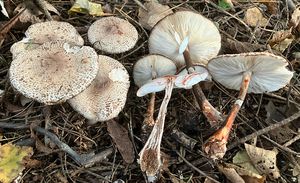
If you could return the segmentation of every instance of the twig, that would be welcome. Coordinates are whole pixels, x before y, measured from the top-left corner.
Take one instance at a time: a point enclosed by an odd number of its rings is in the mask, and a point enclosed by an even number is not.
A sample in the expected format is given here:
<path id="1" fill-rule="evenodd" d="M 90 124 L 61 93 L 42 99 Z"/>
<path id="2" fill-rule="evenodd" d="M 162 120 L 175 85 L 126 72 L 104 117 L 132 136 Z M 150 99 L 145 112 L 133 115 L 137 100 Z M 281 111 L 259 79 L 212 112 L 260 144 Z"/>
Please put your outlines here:
<path id="1" fill-rule="evenodd" d="M 52 19 L 51 15 L 48 10 L 47 7 L 45 0 L 35 0 L 35 2 L 38 6 L 38 8 L 39 6 L 45 15 L 48 21 L 53 21 L 53 17 Z"/>
<path id="2" fill-rule="evenodd" d="M 253 138 L 262 135 L 282 126 L 286 125 L 295 120 L 299 118 L 300 116 L 300 111 L 291 116 L 279 122 L 262 129 L 255 132 L 239 140 L 232 143 L 228 146 L 228 150 L 229 150 L 237 146 L 237 145 L 245 142 L 252 139 Z"/>
<path id="3" fill-rule="evenodd" d="M 90 166 L 104 159 L 113 152 L 113 148 L 109 148 L 102 152 L 98 154 L 94 155 L 90 154 L 86 154 L 80 155 L 69 146 L 65 143 L 60 141 L 58 137 L 54 134 L 38 126 L 36 126 L 32 127 L 33 130 L 46 136 L 54 143 L 63 151 L 66 153 L 78 164 L 85 167 Z M 28 129 L 31 127 L 30 126 L 23 123 L 12 123 L 0 122 L 0 128 L 17 129 Z"/>
<path id="4" fill-rule="evenodd" d="M 176 153 L 185 163 L 196 171 L 200 174 L 217 183 L 221 183 L 212 177 L 208 175 L 207 174 L 196 167 L 187 160 L 177 151 L 176 152 Z"/>
<path id="5" fill-rule="evenodd" d="M 134 0 L 135 3 L 146 11 L 148 11 L 148 9 L 138 0 Z"/>
<path id="6" fill-rule="evenodd" d="M 284 144 L 283 145 L 284 147 L 288 147 L 289 146 L 300 139 L 300 131 L 298 131 L 298 133 L 295 137 L 288 141 Z"/>
<path id="7" fill-rule="evenodd" d="M 299 156 L 300 156 L 300 153 L 294 151 L 289 148 L 277 143 L 278 142 L 276 142 L 269 138 L 264 135 L 261 136 L 279 148 L 291 154 L 293 154 Z"/>

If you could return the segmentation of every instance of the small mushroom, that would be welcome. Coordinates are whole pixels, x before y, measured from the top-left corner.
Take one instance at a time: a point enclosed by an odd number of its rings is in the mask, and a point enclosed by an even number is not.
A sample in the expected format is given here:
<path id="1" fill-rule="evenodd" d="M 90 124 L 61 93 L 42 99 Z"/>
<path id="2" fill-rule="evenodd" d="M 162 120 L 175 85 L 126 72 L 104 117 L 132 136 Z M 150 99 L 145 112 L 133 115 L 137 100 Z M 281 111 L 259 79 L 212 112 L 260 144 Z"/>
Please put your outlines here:
<path id="1" fill-rule="evenodd" d="M 123 65 L 116 60 L 107 56 L 99 55 L 98 58 L 99 65 L 99 69 L 98 73 L 96 77 L 90 86 L 78 95 L 68 101 L 71 106 L 82 115 L 89 120 L 90 124 L 93 124 L 100 121 L 106 121 L 111 119 L 117 116 L 123 108 L 125 104 L 129 87 L 130 85 L 128 72 L 126 70 Z"/>
<path id="2" fill-rule="evenodd" d="M 288 84 L 294 73 L 287 69 L 288 62 L 284 58 L 268 53 L 262 52 L 260 53 L 248 53 L 228 55 L 222 55 L 212 59 L 207 66 L 214 79 L 229 89 L 240 90 L 238 97 L 225 121 L 225 126 L 223 127 L 213 134 L 203 146 L 204 151 L 212 157 L 210 158 L 217 159 L 222 158 L 226 152 L 226 146 L 233 123 L 243 103 L 247 93 L 260 93 L 276 91 Z"/>
<path id="3" fill-rule="evenodd" d="M 93 46 L 93 47 L 97 49 L 102 50 L 108 53 L 121 53 L 129 50 L 134 47 L 138 39 L 138 33 L 134 26 L 127 21 L 123 19 L 111 16 L 112 17 L 105 17 L 100 19 L 96 21 L 89 27 L 88 32 L 88 37 L 89 41 Z"/>
<path id="4" fill-rule="evenodd" d="M 35 49 L 42 44 L 46 42 L 52 41 L 56 41 L 58 40 L 68 42 L 75 44 L 79 46 L 83 46 L 84 45 L 84 41 L 75 28 L 70 24 L 66 22 L 53 21 L 49 21 L 47 22 L 37 23 L 30 26 L 25 33 L 26 37 L 22 40 L 13 44 L 10 50 L 13 56 L 13 60 L 16 56 L 25 51 Z"/>
<path id="5" fill-rule="evenodd" d="M 176 73 L 176 65 L 169 59 L 163 56 L 157 55 L 149 55 L 142 58 L 135 63 L 133 70 L 133 77 L 136 85 L 140 87 L 153 79 L 161 77 L 167 75 L 172 75 Z M 151 94 L 150 102 L 149 102 L 146 115 L 145 114 L 144 124 L 148 126 L 153 126 L 154 124 L 153 113 L 154 113 L 155 93 Z"/>
<path id="6" fill-rule="evenodd" d="M 54 104 L 66 101 L 68 99 L 78 94 L 88 87 L 96 76 L 98 68 L 97 54 L 93 48 L 86 46 L 75 46 L 63 41 L 54 41 L 52 42 L 47 42 L 35 49 L 26 51 L 11 62 L 9 73 L 10 82 L 15 89 L 26 97 L 33 99 L 46 104 Z"/>
<path id="7" fill-rule="evenodd" d="M 217 55 L 221 46 L 221 37 L 218 30 L 214 24 L 214 23 L 197 13 L 190 11 L 179 11 L 166 17 L 156 24 L 151 33 L 149 39 L 149 49 L 151 53 L 161 54 L 170 58 L 174 61 L 178 68 L 179 68 L 185 65 L 188 72 L 189 73 L 195 72 L 194 64 L 207 64 L 208 60 Z M 216 126 L 225 119 L 222 114 L 210 104 L 199 85 L 193 85 L 193 92 L 198 103 L 204 115 L 212 126 Z"/>
<path id="8" fill-rule="evenodd" d="M 140 162 L 141 170 L 146 172 L 149 182 L 153 182 L 161 166 L 160 147 L 163 133 L 165 118 L 167 111 L 167 106 L 170 99 L 172 91 L 174 87 L 181 88 L 191 88 L 195 84 L 199 82 L 204 80 L 208 76 L 208 72 L 206 71 L 202 73 L 195 73 L 184 75 L 171 75 L 158 78 L 151 81 L 141 87 L 137 92 L 137 96 L 143 96 L 150 93 L 165 90 L 165 96 L 162 102 L 158 115 L 151 133 L 145 145 L 140 153 Z"/>

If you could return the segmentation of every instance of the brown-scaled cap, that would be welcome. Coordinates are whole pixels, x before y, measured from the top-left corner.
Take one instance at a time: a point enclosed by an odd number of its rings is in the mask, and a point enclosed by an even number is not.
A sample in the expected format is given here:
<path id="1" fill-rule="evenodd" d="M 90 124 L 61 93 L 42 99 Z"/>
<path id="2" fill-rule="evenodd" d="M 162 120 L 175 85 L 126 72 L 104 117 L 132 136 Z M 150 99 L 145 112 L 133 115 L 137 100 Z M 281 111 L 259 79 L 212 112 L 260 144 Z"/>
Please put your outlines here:
<path id="1" fill-rule="evenodd" d="M 140 87 L 155 78 L 158 78 L 167 75 L 172 75 L 176 73 L 176 65 L 169 59 L 163 56 L 159 55 L 147 55 L 136 62 L 133 69 L 133 77 L 136 85 Z"/>
<path id="2" fill-rule="evenodd" d="M 283 87 L 288 84 L 294 73 L 287 69 L 288 62 L 282 57 L 274 55 L 270 53 L 262 52 L 256 52 L 254 53 L 248 53 L 236 54 L 222 55 L 214 58 L 210 60 L 208 64 L 208 68 L 213 78 L 214 79 L 226 87 L 230 89 L 240 90 L 241 85 L 243 76 L 246 72 L 250 72 L 251 76 L 251 79 L 249 84 L 248 93 L 257 93 L 270 92 L 275 91 Z"/>
<path id="3" fill-rule="evenodd" d="M 107 56 L 100 55 L 98 56 L 99 66 L 99 70 L 97 75 L 95 79 L 89 87 L 81 93 L 68 101 L 72 107 L 86 118 L 89 119 L 91 124 L 95 123 L 99 121 L 106 121 L 113 118 L 117 116 L 123 108 L 125 104 L 127 97 L 127 93 L 130 85 L 128 72 L 126 70 L 123 65 L 116 60 Z"/>
<path id="4" fill-rule="evenodd" d="M 175 62 L 178 67 L 185 65 L 183 54 L 183 50 L 180 49 L 183 44 L 189 51 L 191 59 L 194 63 L 201 63 L 206 65 L 209 59 L 217 55 L 221 46 L 221 37 L 219 32 L 217 28 L 212 21 L 197 13 L 190 11 L 179 11 L 167 16 L 155 25 L 155 27 L 153 28 L 149 38 L 149 49 L 150 53 L 163 55 L 169 58 Z"/>
<path id="5" fill-rule="evenodd" d="M 12 86 L 18 91 L 25 96 L 46 104 L 54 104 L 65 101 L 83 91 L 92 81 L 97 76 L 98 66 L 97 54 L 93 48 L 86 46 L 81 47 L 72 45 L 63 41 L 54 41 L 52 42 L 47 42 L 33 50 L 26 51 L 12 61 L 9 71 L 9 75 Z"/>
<path id="6" fill-rule="evenodd" d="M 129 50 L 134 47 L 138 39 L 138 33 L 134 26 L 127 21 L 123 19 L 116 17 L 110 16 L 112 17 L 104 17 L 94 22 L 90 27 L 88 31 L 88 37 L 89 41 L 93 46 L 95 48 L 110 53 L 121 53 Z"/>

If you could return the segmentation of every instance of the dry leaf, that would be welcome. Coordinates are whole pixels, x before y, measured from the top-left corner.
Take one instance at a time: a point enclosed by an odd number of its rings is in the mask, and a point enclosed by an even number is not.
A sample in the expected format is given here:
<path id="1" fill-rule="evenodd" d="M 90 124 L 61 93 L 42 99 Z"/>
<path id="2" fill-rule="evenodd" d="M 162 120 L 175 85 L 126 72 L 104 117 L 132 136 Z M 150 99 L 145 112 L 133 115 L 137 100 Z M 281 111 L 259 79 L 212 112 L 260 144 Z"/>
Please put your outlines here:
<path id="1" fill-rule="evenodd" d="M 227 179 L 233 183 L 245 183 L 245 182 L 242 178 L 236 171 L 234 168 L 223 166 L 225 165 L 219 164 L 218 166 L 218 170 L 223 173 L 226 177 Z"/>
<path id="2" fill-rule="evenodd" d="M 122 126 L 114 120 L 111 120 L 107 122 L 107 129 L 109 133 L 116 145 L 121 155 L 127 164 L 128 163 L 133 163 L 135 157 L 133 147 L 133 145 L 128 136 L 128 131 Z"/>
<path id="3" fill-rule="evenodd" d="M 149 1 L 151 2 L 147 2 L 143 5 L 147 8 L 148 11 L 147 11 L 140 7 L 139 10 L 138 19 L 139 17 L 139 23 L 145 28 L 149 30 L 152 29 L 157 22 L 166 16 L 174 12 L 168 7 L 170 6 L 162 5 L 155 1 Z"/>
<path id="4" fill-rule="evenodd" d="M 291 16 L 290 22 L 290 26 L 292 27 L 295 32 L 300 32 L 300 25 L 299 27 L 300 21 L 300 5 L 299 7 L 295 9 Z"/>
<path id="5" fill-rule="evenodd" d="M 256 174 L 260 174 L 259 173 L 252 163 L 250 158 L 245 150 L 242 150 L 238 152 L 233 158 L 233 164 L 237 165 L 243 168 L 248 171 L 252 172 Z"/>
<path id="6" fill-rule="evenodd" d="M 88 14 L 94 16 L 102 16 L 106 14 L 103 12 L 102 5 L 97 3 L 90 2 L 87 0 L 76 0 L 74 4 L 68 12 L 69 14 L 76 13 Z"/>
<path id="7" fill-rule="evenodd" d="M 252 162 L 256 168 L 260 173 L 268 175 L 270 178 L 275 179 L 279 178 L 280 177 L 280 173 L 278 168 L 277 167 L 276 162 L 276 158 L 277 152 L 263 149 L 249 144 L 244 143 L 245 147 L 245 148 Z"/>
<path id="8" fill-rule="evenodd" d="M 260 2 L 266 5 L 268 9 L 267 8 L 267 12 L 274 15 L 278 14 L 278 10 L 279 2 L 278 0 L 261 0 L 258 2 L 262 1 Z"/>
<path id="9" fill-rule="evenodd" d="M 300 167 L 298 166 L 293 166 L 293 170 L 292 175 L 295 176 L 299 176 L 300 174 Z M 300 165 L 300 157 L 298 157 L 297 160 L 298 165 Z"/>
<path id="10" fill-rule="evenodd" d="M 289 30 L 285 30 L 276 32 L 269 41 L 268 44 L 274 49 L 281 52 L 285 52 L 283 51 L 291 44 L 294 39 L 294 36 L 292 35 L 292 31 L 291 29 Z"/>
<path id="11" fill-rule="evenodd" d="M 226 39 L 222 39 L 222 51 L 226 54 L 236 54 L 240 53 L 253 52 L 257 51 L 266 50 L 265 46 L 263 45 L 257 44 L 253 44 L 246 42 L 242 42 L 237 40 L 233 40 L 228 38 Z"/>
<path id="12" fill-rule="evenodd" d="M 37 5 L 32 1 L 31 0 L 27 0 L 20 4 L 15 8 L 14 13 L 18 13 L 25 9 L 24 13 L 19 17 L 20 22 L 25 23 L 29 22 L 33 24 L 36 23 L 44 21 L 38 17 L 43 14 L 39 9 Z M 56 9 L 56 8 L 46 1 L 45 0 L 45 5 L 47 9 L 51 12 L 56 13 L 54 14 L 60 15 L 60 14 Z"/>
<path id="13" fill-rule="evenodd" d="M 8 143 L 1 146 L 0 147 L 0 181 L 3 183 L 9 183 L 13 181 L 23 170 L 25 168 L 24 165 L 24 159 L 29 156 L 29 157 L 33 155 L 33 151 L 31 147 L 22 147 L 16 146 L 10 143 Z"/>
<path id="14" fill-rule="evenodd" d="M 246 11 L 244 19 L 245 23 L 249 25 L 250 26 L 255 27 L 257 26 L 264 27 L 268 25 L 268 20 L 264 17 L 259 8 L 255 7 L 247 9 L 247 11 Z"/>

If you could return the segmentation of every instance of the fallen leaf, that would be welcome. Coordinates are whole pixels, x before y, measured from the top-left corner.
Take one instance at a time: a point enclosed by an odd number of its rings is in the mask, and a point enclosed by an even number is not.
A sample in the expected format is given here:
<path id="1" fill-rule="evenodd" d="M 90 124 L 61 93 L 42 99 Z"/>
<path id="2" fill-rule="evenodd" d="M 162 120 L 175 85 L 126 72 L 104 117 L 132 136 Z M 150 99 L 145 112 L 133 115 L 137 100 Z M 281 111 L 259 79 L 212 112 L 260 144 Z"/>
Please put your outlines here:
<path id="1" fill-rule="evenodd" d="M 71 8 L 68 12 L 70 14 L 76 13 L 87 14 L 94 16 L 102 16 L 106 14 L 103 12 L 102 5 L 97 3 L 90 2 L 87 0 L 76 0 L 72 7 Z"/>
<path id="2" fill-rule="evenodd" d="M 4 5 L 4 4 L 3 0 L 1 0 L 0 3 L 1 16 L 0 17 L 1 17 L 1 21 L 5 20 L 9 18 L 9 16 Z M 5 18 L 2 17 L 3 14 Z"/>
<path id="3" fill-rule="evenodd" d="M 144 5 L 148 11 L 144 10 L 141 6 L 139 9 L 139 15 L 138 13 L 139 23 L 146 29 L 151 30 L 157 22 L 164 18 L 166 16 L 174 12 L 166 5 L 163 5 L 155 1 L 149 1 L 151 2 L 146 2 Z"/>
<path id="4" fill-rule="evenodd" d="M 292 174 L 294 176 L 299 176 L 300 174 L 300 166 L 299 168 L 300 162 L 300 157 L 298 157 L 297 160 L 298 166 L 295 166 L 294 164 Z"/>
<path id="5" fill-rule="evenodd" d="M 259 51 L 266 50 L 266 47 L 263 45 L 258 44 L 254 44 L 247 42 L 242 42 L 240 41 L 227 38 L 228 39 L 222 39 L 222 51 L 226 54 L 236 54 L 241 53 L 254 52 Z"/>
<path id="6" fill-rule="evenodd" d="M 264 17 L 259 8 L 255 7 L 247 9 L 245 15 L 244 19 L 245 23 L 249 25 L 250 26 L 255 27 L 257 26 L 264 27 L 268 25 L 268 20 Z"/>
<path id="7" fill-rule="evenodd" d="M 277 179 L 280 177 L 280 173 L 278 168 L 277 167 L 276 162 L 276 158 L 277 152 L 263 149 L 263 148 L 256 147 L 252 145 L 244 143 L 245 147 L 245 148 L 252 162 L 256 168 L 260 173 L 268 175 L 269 177 L 273 179 Z"/>
<path id="8" fill-rule="evenodd" d="M 109 133 L 109 134 L 115 143 L 121 155 L 127 164 L 128 163 L 133 163 L 135 156 L 133 148 L 133 145 L 129 138 L 128 133 L 128 131 L 122 126 L 114 120 L 111 120 L 107 121 L 107 129 Z"/>
<path id="9" fill-rule="evenodd" d="M 278 0 L 261 0 L 257 1 L 260 2 L 266 5 L 268 9 L 267 8 L 267 13 L 273 14 L 274 15 L 278 14 L 278 10 L 279 2 Z"/>
<path id="10" fill-rule="evenodd" d="M 233 8 L 234 5 L 233 4 L 231 0 L 218 0 L 218 6 L 225 10 L 227 10 Z"/>
<path id="11" fill-rule="evenodd" d="M 238 152 L 233 158 L 233 164 L 237 165 L 245 169 L 246 170 L 247 170 L 256 174 L 260 174 L 259 173 L 255 167 L 252 163 L 250 158 L 247 153 L 246 150 L 242 150 Z"/>
<path id="12" fill-rule="evenodd" d="M 42 13 L 38 7 L 34 2 L 30 0 L 27 0 L 22 3 L 21 3 L 15 8 L 14 13 L 18 13 L 22 11 L 23 10 L 25 10 L 23 14 L 19 17 L 20 22 L 25 23 L 29 22 L 33 24 L 36 23 L 44 21 L 39 16 L 44 14 Z M 56 13 L 54 14 L 60 15 L 60 14 L 56 9 L 56 8 L 46 1 L 44 1 L 45 3 L 46 8 L 51 12 Z"/>
<path id="13" fill-rule="evenodd" d="M 24 165 L 24 159 L 29 156 L 29 157 L 33 155 L 33 151 L 31 147 L 22 147 L 16 146 L 10 143 L 8 143 L 1 146 L 0 147 L 0 181 L 3 183 L 9 183 L 13 181 L 23 170 L 25 168 Z"/>
<path id="14" fill-rule="evenodd" d="M 236 171 L 234 168 L 225 166 L 225 165 L 220 164 L 216 167 L 218 167 L 218 170 L 224 174 L 228 180 L 234 183 L 245 183 L 245 182 L 242 178 Z"/>
<path id="15" fill-rule="evenodd" d="M 290 27 L 292 27 L 293 32 L 296 33 L 300 33 L 300 5 L 299 7 L 295 9 L 291 16 L 290 22 L 288 23 L 290 23 Z"/>
<path id="16" fill-rule="evenodd" d="M 294 36 L 292 34 L 292 29 L 288 30 L 279 31 L 273 34 L 272 38 L 268 41 L 268 44 L 274 49 L 282 53 L 283 52 L 288 48 L 293 41 L 294 40 Z"/>
<path id="17" fill-rule="evenodd" d="M 280 121 L 286 118 L 286 116 L 284 116 L 284 108 L 283 110 L 281 106 L 281 110 L 274 105 L 273 102 L 270 101 L 265 107 L 265 108 L 267 112 L 267 117 L 266 121 L 272 124 L 277 121 Z M 281 127 L 281 130 L 277 130 L 277 129 L 271 131 L 270 135 L 272 136 L 275 141 L 281 144 L 282 144 L 286 142 L 292 138 L 294 133 L 292 129 L 290 129 L 288 125 L 284 125 L 286 126 Z"/>

